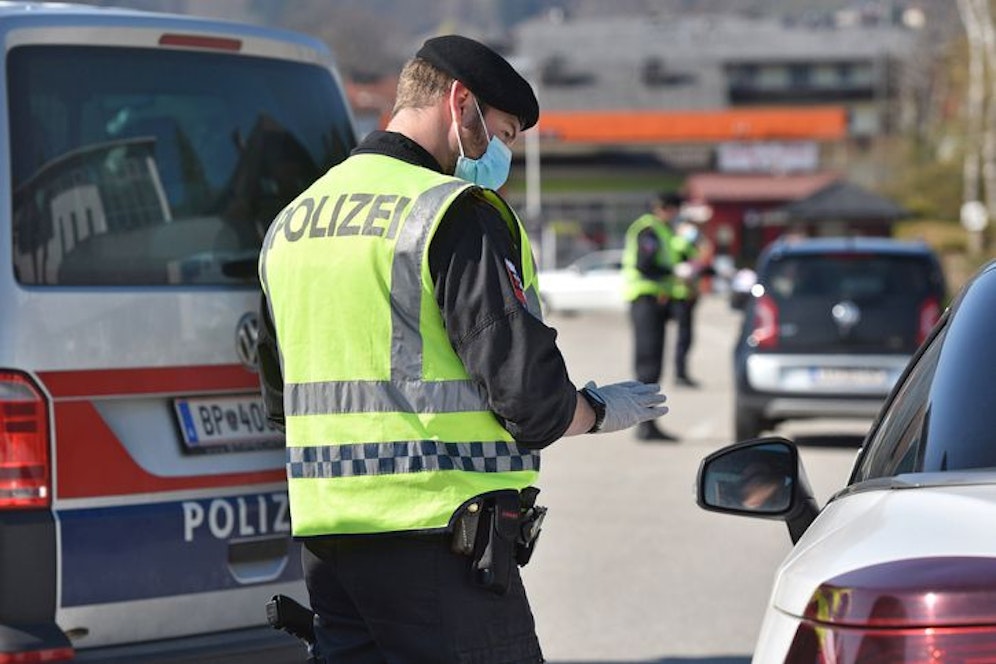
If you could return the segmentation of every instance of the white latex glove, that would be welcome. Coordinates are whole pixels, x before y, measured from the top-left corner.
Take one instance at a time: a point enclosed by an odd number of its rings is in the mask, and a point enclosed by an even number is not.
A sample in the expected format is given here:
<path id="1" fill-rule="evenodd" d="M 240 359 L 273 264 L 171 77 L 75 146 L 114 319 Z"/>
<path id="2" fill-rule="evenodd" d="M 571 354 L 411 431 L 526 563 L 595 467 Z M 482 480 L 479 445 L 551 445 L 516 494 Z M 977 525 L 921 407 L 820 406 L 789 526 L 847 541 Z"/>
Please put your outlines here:
<path id="1" fill-rule="evenodd" d="M 686 280 L 692 277 L 694 273 L 694 269 L 691 263 L 685 261 L 674 266 L 673 271 L 675 276 L 681 279 Z"/>
<path id="2" fill-rule="evenodd" d="M 626 429 L 647 420 L 652 420 L 665 414 L 670 410 L 664 404 L 666 397 L 661 391 L 660 385 L 644 383 L 631 380 L 598 387 L 593 381 L 584 386 L 598 395 L 605 403 L 606 414 L 603 423 L 595 433 L 606 433 Z"/>

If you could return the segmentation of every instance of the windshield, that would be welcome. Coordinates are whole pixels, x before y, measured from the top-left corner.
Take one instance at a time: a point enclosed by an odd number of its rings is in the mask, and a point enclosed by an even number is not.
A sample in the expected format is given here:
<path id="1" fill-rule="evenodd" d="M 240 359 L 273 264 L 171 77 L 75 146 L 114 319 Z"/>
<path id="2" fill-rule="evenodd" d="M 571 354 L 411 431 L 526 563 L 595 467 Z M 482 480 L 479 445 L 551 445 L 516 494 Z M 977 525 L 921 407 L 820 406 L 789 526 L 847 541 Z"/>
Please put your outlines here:
<path id="1" fill-rule="evenodd" d="M 315 65 L 221 53 L 99 47 L 23 46 L 8 55 L 15 276 L 26 285 L 210 285 L 251 283 L 262 236 L 276 212 L 330 167 L 346 157 L 355 140 L 344 102 L 328 69 Z"/>

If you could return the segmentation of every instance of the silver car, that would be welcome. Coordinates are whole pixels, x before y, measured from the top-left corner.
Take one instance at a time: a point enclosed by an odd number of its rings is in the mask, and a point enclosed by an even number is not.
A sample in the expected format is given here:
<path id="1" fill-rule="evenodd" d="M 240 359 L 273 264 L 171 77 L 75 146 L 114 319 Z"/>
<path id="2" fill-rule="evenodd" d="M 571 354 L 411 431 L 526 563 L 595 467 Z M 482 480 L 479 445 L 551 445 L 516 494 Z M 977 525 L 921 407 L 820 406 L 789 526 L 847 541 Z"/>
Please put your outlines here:
<path id="1" fill-rule="evenodd" d="M 266 603 L 274 593 L 306 598 L 298 546 L 290 537 L 282 434 L 267 425 L 262 409 L 254 346 L 260 294 L 254 271 L 264 228 L 301 189 L 347 155 L 355 141 L 351 115 L 326 45 L 301 34 L 222 21 L 55 3 L 4 3 L 0 8 L 0 37 L 4 43 L 0 231 L 0 654 L 0 662 L 301 662 L 305 653 L 298 641 L 266 625 Z"/>

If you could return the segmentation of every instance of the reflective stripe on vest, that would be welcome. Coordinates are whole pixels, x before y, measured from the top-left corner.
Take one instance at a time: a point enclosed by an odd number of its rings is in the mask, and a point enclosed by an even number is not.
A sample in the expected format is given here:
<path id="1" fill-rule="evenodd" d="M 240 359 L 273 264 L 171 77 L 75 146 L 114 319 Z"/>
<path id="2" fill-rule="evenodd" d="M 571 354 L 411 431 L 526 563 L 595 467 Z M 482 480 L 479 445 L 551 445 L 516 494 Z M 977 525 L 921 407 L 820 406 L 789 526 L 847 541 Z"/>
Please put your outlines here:
<path id="1" fill-rule="evenodd" d="M 470 472 L 506 472 L 538 469 L 538 454 L 522 455 L 506 442 L 445 443 L 435 441 L 407 441 L 401 442 L 336 445 L 322 447 L 288 448 L 288 454 L 291 476 L 317 478 L 423 472 L 427 470 L 462 470 Z"/>
<path id="2" fill-rule="evenodd" d="M 674 265 L 673 254 L 670 243 L 671 232 L 664 222 L 652 214 L 645 214 L 633 222 L 627 230 L 624 241 L 623 264 L 623 298 L 629 302 L 643 295 L 658 297 L 668 294 L 672 287 L 670 275 L 657 279 L 649 279 L 637 269 L 638 249 L 638 236 L 645 229 L 653 230 L 658 239 L 657 262 L 662 265 Z"/>
<path id="3" fill-rule="evenodd" d="M 488 409 L 485 395 L 469 377 L 447 339 L 429 277 L 427 255 L 428 244 L 447 208 L 471 184 L 379 155 L 357 155 L 334 168 L 279 215 L 269 229 L 260 258 L 260 277 L 277 331 L 285 380 L 284 406 L 287 419 L 288 474 L 293 534 L 297 536 L 444 529 L 456 508 L 479 493 L 506 488 L 520 489 L 534 483 L 539 467 L 539 453 L 518 446 Z M 531 249 L 519 222 L 497 195 L 484 193 L 520 237 L 523 288 L 535 316 L 539 311 Z M 353 324 L 331 333 L 343 348 L 341 354 L 320 348 L 323 331 L 335 326 L 335 313 Z M 368 209 L 354 214 L 350 233 L 340 237 L 353 199 Z M 335 261 L 348 268 L 331 275 L 322 267 Z M 338 294 L 345 304 L 336 312 Z"/>

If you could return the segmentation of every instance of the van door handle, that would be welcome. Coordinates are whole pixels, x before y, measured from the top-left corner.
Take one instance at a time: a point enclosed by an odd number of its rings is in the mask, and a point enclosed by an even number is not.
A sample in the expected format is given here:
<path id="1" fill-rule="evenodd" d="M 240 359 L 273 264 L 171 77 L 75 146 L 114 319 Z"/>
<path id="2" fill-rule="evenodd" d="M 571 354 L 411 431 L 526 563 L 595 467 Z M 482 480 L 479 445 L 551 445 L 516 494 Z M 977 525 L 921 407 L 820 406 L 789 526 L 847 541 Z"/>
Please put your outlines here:
<path id="1" fill-rule="evenodd" d="M 243 584 L 261 583 L 274 580 L 279 577 L 288 563 L 291 539 L 287 536 L 271 536 L 258 538 L 230 540 L 228 551 L 228 568 L 235 580 Z"/>

